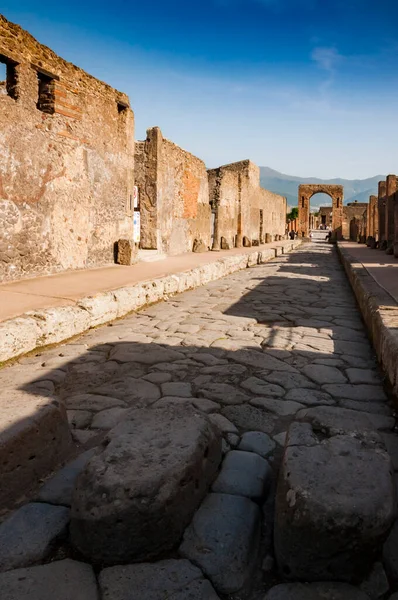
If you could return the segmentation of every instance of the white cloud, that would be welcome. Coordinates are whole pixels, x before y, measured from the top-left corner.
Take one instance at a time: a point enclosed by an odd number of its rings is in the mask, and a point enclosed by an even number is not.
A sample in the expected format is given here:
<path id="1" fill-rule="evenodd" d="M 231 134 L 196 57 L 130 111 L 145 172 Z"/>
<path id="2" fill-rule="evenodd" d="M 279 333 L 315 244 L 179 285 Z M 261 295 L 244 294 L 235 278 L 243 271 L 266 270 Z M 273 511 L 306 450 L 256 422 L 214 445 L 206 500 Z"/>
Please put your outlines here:
<path id="1" fill-rule="evenodd" d="M 341 61 L 343 57 L 342 56 L 335 47 L 317 47 L 313 49 L 311 54 L 311 58 L 320 68 L 325 70 L 330 73 L 334 73 L 336 68 Z"/>

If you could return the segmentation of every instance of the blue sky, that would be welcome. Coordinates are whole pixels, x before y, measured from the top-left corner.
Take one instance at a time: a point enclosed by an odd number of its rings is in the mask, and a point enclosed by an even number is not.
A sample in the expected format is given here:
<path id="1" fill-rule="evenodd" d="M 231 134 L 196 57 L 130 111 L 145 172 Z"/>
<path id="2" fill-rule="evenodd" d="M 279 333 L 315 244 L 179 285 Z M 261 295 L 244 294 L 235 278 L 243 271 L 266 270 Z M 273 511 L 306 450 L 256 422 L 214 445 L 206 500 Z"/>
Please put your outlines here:
<path id="1" fill-rule="evenodd" d="M 166 137 L 200 157 L 211 167 L 246 158 L 289 174 L 304 176 L 362 178 L 398 171 L 396 140 L 398 136 L 398 2 L 393 0 L 190 0 L 103 1 L 71 0 L 65 3 L 43 0 L 0 0 L 0 12 L 29 31 L 41 42 L 92 74 L 128 94 L 136 117 L 136 139 L 143 139 L 147 128 L 158 124 Z"/>

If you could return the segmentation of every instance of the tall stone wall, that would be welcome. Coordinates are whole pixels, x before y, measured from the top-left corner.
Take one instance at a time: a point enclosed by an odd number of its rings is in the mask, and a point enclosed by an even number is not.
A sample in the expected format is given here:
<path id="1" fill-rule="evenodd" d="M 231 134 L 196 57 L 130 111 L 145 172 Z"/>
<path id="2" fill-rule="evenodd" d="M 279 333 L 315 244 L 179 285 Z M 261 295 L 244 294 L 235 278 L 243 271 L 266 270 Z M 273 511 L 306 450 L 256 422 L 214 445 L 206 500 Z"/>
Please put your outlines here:
<path id="1" fill-rule="evenodd" d="M 5 63 L 7 71 L 6 81 L 0 83 L 0 235 L 0 280 L 9 280 L 70 269 L 101 265 L 114 260 L 114 242 L 119 238 L 132 236 L 131 200 L 134 182 L 134 119 L 126 96 L 57 56 L 53 51 L 37 42 L 29 33 L 0 16 L 0 62 Z"/>
<path id="2" fill-rule="evenodd" d="M 242 246 L 245 238 L 251 244 L 264 243 L 266 234 L 271 235 L 273 240 L 277 236 L 284 236 L 286 231 L 286 215 L 287 207 L 286 198 L 268 191 L 260 187 L 260 172 L 258 167 L 249 160 L 246 160 L 219 167 L 208 171 L 209 183 L 210 202 L 215 215 L 213 248 L 218 250 L 221 246 L 236 247 Z"/>
<path id="3" fill-rule="evenodd" d="M 356 202 L 348 203 L 343 209 L 343 216 L 342 231 L 344 239 L 351 239 L 355 241 L 360 237 L 365 226 L 364 221 L 367 213 L 368 203 L 363 203 L 355 201 Z"/>
<path id="4" fill-rule="evenodd" d="M 211 212 L 206 167 L 202 161 L 163 137 L 160 129 L 155 127 L 147 130 L 147 139 L 136 143 L 135 160 L 135 180 L 139 193 L 141 220 L 141 247 L 147 249 L 157 249 L 170 255 L 191 251 L 195 239 L 201 240 L 206 247 L 210 246 Z"/>

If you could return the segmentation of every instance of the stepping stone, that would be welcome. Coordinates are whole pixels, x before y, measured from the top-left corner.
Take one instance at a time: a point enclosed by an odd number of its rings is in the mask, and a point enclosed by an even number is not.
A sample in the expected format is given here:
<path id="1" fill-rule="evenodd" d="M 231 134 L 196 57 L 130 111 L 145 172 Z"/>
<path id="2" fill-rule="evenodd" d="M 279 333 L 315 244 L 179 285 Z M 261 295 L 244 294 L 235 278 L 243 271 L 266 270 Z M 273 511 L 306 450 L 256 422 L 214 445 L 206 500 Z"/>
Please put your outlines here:
<path id="1" fill-rule="evenodd" d="M 169 598 L 173 600 L 220 600 L 209 581 L 205 579 L 201 571 L 187 560 L 182 559 L 178 560 L 172 559 L 160 561 L 156 563 L 143 563 L 132 565 L 115 566 L 104 569 L 99 576 L 99 582 L 102 600 L 165 600 Z"/>
<path id="2" fill-rule="evenodd" d="M 395 514 L 395 501 L 391 462 L 379 437 L 374 432 L 358 431 L 354 437 L 351 433 L 339 432 L 335 435 L 329 430 L 307 423 L 293 423 L 289 430 L 278 481 L 275 510 L 276 515 L 274 537 L 276 559 L 280 570 L 291 578 L 309 581 L 333 579 L 344 581 L 350 581 L 368 574 L 377 552 L 392 524 Z"/>
<path id="3" fill-rule="evenodd" d="M 44 565 L 18 569 L 4 573 L 0 573 L 0 580 L 1 600 L 99 600 L 96 579 L 91 565 L 67 559 L 61 561 L 53 562 Z"/>
<path id="4" fill-rule="evenodd" d="M 42 486 L 35 499 L 36 501 L 56 505 L 62 505 L 70 507 L 72 499 L 72 495 L 77 477 L 90 459 L 95 453 L 97 449 L 93 448 L 83 453 L 76 459 L 68 464 L 59 471 Z"/>
<path id="5" fill-rule="evenodd" d="M 47 557 L 57 541 L 66 535 L 70 516 L 70 510 L 63 506 L 57 506 L 41 503 L 30 503 L 21 507 L 10 517 L 0 525 L 0 571 L 6 571 L 35 564 L 43 560 Z"/>
<path id="6" fill-rule="evenodd" d="M 258 501 L 265 498 L 271 483 L 272 474 L 271 469 L 267 461 L 263 458 L 254 453 L 235 450 L 228 453 L 223 462 L 221 471 L 218 476 L 212 487 L 213 492 L 237 495 L 242 496 Z"/>
<path id="7" fill-rule="evenodd" d="M 242 439 L 239 445 L 238 449 L 244 451 L 253 452 L 265 458 L 272 453 L 276 446 L 275 442 L 270 437 L 270 436 L 262 432 L 253 431 L 251 432 L 247 432 L 243 434 Z"/>
<path id="8" fill-rule="evenodd" d="M 304 584 L 300 583 L 282 584 L 273 587 L 265 596 L 264 600 L 371 600 L 363 591 L 348 584 L 331 582 L 331 583 L 322 582 L 320 583 Z"/>
<path id="9" fill-rule="evenodd" d="M 212 493 L 208 495 L 194 516 L 192 522 L 186 530 L 179 551 L 182 556 L 189 559 L 201 568 L 203 572 L 210 580 L 217 592 L 224 594 L 229 594 L 239 591 L 251 578 L 255 567 L 259 541 L 261 515 L 259 507 L 249 499 L 233 495 Z"/>
<path id="10" fill-rule="evenodd" d="M 320 385 L 325 384 L 334 384 L 345 383 L 347 380 L 341 371 L 335 367 L 331 366 L 319 365 L 311 364 L 304 367 L 303 371 L 305 375 Z"/>
<path id="11" fill-rule="evenodd" d="M 112 564 L 154 558 L 173 548 L 178 541 L 215 477 L 221 460 L 221 436 L 206 416 L 192 408 L 185 400 L 183 406 L 170 406 L 159 409 L 132 409 L 121 423 L 109 432 L 104 441 L 101 452 L 93 456 L 77 480 L 72 503 L 71 540 L 73 545 L 93 563 Z"/>

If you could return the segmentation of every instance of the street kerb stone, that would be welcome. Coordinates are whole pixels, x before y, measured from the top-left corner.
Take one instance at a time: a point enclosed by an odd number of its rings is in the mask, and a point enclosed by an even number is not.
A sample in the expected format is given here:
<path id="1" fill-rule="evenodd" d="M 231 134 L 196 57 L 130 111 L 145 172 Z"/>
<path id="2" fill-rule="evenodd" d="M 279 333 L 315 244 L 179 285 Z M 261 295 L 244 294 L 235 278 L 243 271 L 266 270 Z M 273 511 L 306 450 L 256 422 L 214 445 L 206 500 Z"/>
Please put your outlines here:
<path id="1" fill-rule="evenodd" d="M 172 559 L 151 563 L 143 563 L 132 565 L 108 567 L 99 574 L 99 582 L 102 600 L 151 600 L 164 600 L 169 597 L 175 600 L 220 600 L 209 581 L 205 579 L 201 571 L 187 560 L 182 559 L 178 560 Z"/>
<path id="2" fill-rule="evenodd" d="M 160 409 L 132 409 L 122 422 L 109 432 L 99 452 L 89 462 L 77 480 L 72 503 L 71 539 L 73 544 L 82 554 L 93 562 L 111 565 L 120 562 L 134 562 L 155 558 L 176 545 L 195 511 L 215 478 L 221 458 L 221 436 L 206 416 L 184 402 L 184 406 L 171 406 Z"/>
<path id="3" fill-rule="evenodd" d="M 275 521 L 275 553 L 280 571 L 290 579 L 352 581 L 367 574 L 392 524 L 395 514 L 395 501 L 391 461 L 377 434 L 367 431 L 331 434 L 325 430 L 321 432 L 308 423 L 295 423 L 290 426 L 280 471 L 276 498 Z"/>
<path id="4" fill-rule="evenodd" d="M 67 559 L 43 565 L 18 569 L 0 574 L 0 588 L 1 600 L 99 600 L 96 579 L 92 567 L 84 563 Z"/>
<path id="5" fill-rule="evenodd" d="M 394 426 L 395 422 L 393 418 L 389 416 L 363 412 L 339 407 L 324 406 L 301 409 L 296 415 L 296 420 L 301 421 L 310 422 L 314 428 L 318 430 L 325 429 L 332 433 L 356 431 L 374 431 L 375 429 L 386 430 L 391 430 Z"/>
<path id="6" fill-rule="evenodd" d="M 199 567 L 210 580 L 218 593 L 228 594 L 236 592 L 248 585 L 255 567 L 258 550 L 261 514 L 258 506 L 250 500 L 243 497 L 225 494 L 210 493 L 205 499 L 199 509 L 195 514 L 191 523 L 185 531 L 183 541 L 179 550 L 181 556 L 187 558 Z"/>
<path id="7" fill-rule="evenodd" d="M 52 401 L 50 397 L 38 394 L 31 394 L 17 390 L 13 391 L 7 390 L 0 394 L 0 453 L 3 457 L 0 467 L 0 508 L 4 508 L 10 505 L 20 496 L 24 494 L 42 478 L 46 476 L 72 452 L 74 447 L 64 406 L 58 402 Z"/>
<path id="8" fill-rule="evenodd" d="M 41 503 L 28 503 L 19 509 L 0 525 L 0 572 L 36 564 L 44 560 L 60 538 L 65 537 L 70 514 L 69 509 L 63 506 L 57 506 Z"/>
<path id="9" fill-rule="evenodd" d="M 254 453 L 237 450 L 228 453 L 223 461 L 222 468 L 212 487 L 213 492 L 243 496 L 251 499 L 255 501 L 259 501 L 265 498 L 271 484 L 272 473 L 269 464 L 265 459 Z"/>

